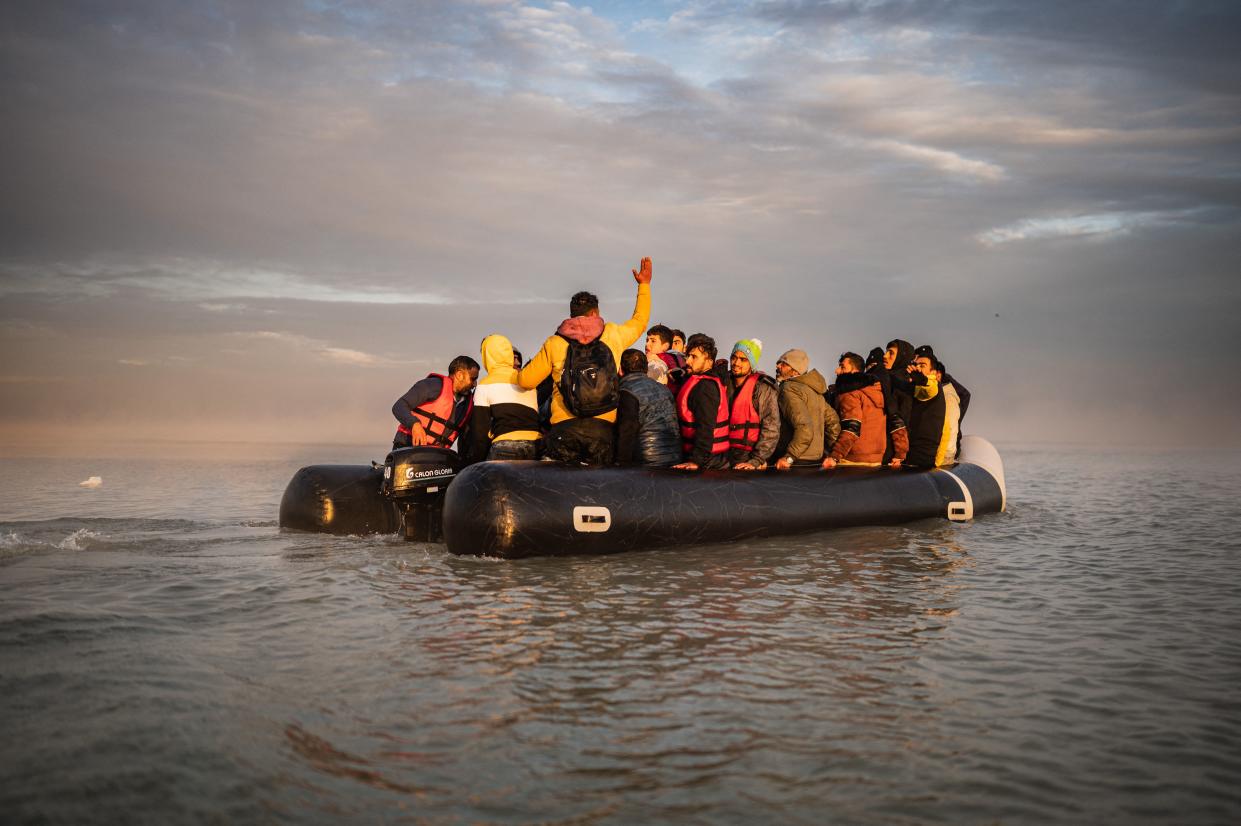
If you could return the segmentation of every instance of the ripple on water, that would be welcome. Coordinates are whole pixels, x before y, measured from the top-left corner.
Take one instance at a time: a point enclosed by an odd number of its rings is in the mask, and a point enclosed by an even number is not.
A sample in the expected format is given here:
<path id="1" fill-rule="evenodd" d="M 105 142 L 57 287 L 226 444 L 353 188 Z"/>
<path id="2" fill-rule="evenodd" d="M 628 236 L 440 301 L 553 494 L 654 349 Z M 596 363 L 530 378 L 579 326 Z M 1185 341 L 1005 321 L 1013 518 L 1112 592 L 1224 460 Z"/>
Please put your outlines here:
<path id="1" fill-rule="evenodd" d="M 1193 472 L 1154 457 L 1017 452 L 1009 457 L 1011 511 L 963 525 L 934 521 L 791 538 L 593 558 L 508 561 L 452 557 L 441 547 L 382 537 L 332 537 L 279 532 L 270 518 L 276 506 L 238 504 L 280 474 L 252 465 L 204 471 L 202 480 L 239 479 L 232 492 L 206 491 L 192 519 L 148 519 L 162 491 L 113 484 L 119 473 L 103 468 L 108 496 L 130 495 L 134 514 L 0 524 L 0 683 L 5 764 L 15 769 L 0 802 L 17 819 L 429 820 L 439 822 L 821 822 L 825 813 L 842 822 L 1232 822 L 1241 810 L 1241 710 L 1234 687 L 1241 668 L 1241 558 L 1237 469 L 1203 460 Z"/>

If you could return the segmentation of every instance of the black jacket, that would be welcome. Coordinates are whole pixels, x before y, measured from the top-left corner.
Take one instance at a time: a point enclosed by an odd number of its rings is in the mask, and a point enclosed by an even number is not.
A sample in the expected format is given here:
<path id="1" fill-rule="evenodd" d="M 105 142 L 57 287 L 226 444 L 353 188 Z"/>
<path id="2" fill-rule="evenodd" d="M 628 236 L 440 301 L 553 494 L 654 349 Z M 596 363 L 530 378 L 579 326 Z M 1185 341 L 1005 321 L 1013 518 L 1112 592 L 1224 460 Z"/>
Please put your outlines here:
<path id="1" fill-rule="evenodd" d="M 917 389 L 928 387 L 928 378 L 920 373 L 909 374 L 911 416 L 908 426 L 910 447 L 905 464 L 912 467 L 934 467 L 939 446 L 943 437 L 946 412 L 943 390 L 936 383 L 934 396 L 925 400 L 918 398 Z"/>

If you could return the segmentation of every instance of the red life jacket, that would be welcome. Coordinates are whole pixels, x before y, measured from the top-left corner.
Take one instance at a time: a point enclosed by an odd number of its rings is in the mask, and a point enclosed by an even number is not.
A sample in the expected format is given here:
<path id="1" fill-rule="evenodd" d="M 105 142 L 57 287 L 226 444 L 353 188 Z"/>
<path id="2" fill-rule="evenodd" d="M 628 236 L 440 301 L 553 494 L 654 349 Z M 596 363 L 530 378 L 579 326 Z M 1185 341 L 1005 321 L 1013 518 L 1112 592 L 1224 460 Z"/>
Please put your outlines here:
<path id="1" fill-rule="evenodd" d="M 726 453 L 729 448 L 729 420 L 728 397 L 723 384 L 718 377 L 708 374 L 696 374 L 690 376 L 681 387 L 677 398 L 678 415 L 683 443 L 683 453 L 687 456 L 692 454 L 698 426 L 689 407 L 689 397 L 695 386 L 701 381 L 713 381 L 719 390 L 719 405 L 713 427 L 713 439 L 711 453 L 716 454 Z"/>
<path id="2" fill-rule="evenodd" d="M 441 392 L 434 400 L 412 410 L 414 417 L 432 439 L 432 444 L 441 447 L 451 447 L 471 413 L 473 406 L 473 395 L 470 396 L 465 413 L 460 422 L 450 421 L 455 405 L 454 393 L 451 378 L 440 374 L 431 373 L 427 378 L 438 378 L 442 380 Z M 400 424 L 397 429 L 399 433 L 412 436 L 412 430 Z"/>
<path id="3" fill-rule="evenodd" d="M 734 399 L 729 420 L 730 448 L 747 453 L 752 451 L 758 442 L 760 434 L 760 416 L 754 404 L 753 397 L 760 374 L 752 372 L 743 382 Z"/>

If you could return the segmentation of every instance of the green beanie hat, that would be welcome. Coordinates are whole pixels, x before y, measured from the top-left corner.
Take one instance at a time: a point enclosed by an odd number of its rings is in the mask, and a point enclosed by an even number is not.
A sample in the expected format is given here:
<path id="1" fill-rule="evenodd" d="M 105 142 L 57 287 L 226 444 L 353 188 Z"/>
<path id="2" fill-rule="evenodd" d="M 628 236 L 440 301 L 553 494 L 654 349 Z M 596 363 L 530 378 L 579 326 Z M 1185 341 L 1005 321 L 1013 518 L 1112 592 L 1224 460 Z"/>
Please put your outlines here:
<path id="1" fill-rule="evenodd" d="M 736 342 L 730 352 L 741 351 L 747 358 L 751 365 L 752 370 L 757 371 L 759 359 L 762 351 L 762 343 L 760 339 L 755 338 L 753 339 L 743 339 Z"/>

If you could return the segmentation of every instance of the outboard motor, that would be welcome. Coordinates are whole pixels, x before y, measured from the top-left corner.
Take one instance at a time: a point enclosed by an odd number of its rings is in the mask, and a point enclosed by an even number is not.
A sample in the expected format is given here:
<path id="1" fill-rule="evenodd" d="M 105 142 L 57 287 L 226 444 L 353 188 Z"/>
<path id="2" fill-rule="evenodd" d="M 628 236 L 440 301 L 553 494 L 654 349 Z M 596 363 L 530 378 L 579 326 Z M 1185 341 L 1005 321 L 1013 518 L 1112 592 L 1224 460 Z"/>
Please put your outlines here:
<path id="1" fill-rule="evenodd" d="M 406 540 L 442 542 L 442 510 L 446 488 L 461 468 L 461 456 L 452 450 L 427 446 L 416 446 L 396 450 L 390 453 L 385 460 L 382 489 L 385 496 L 395 503 L 402 516 L 402 531 Z"/>

